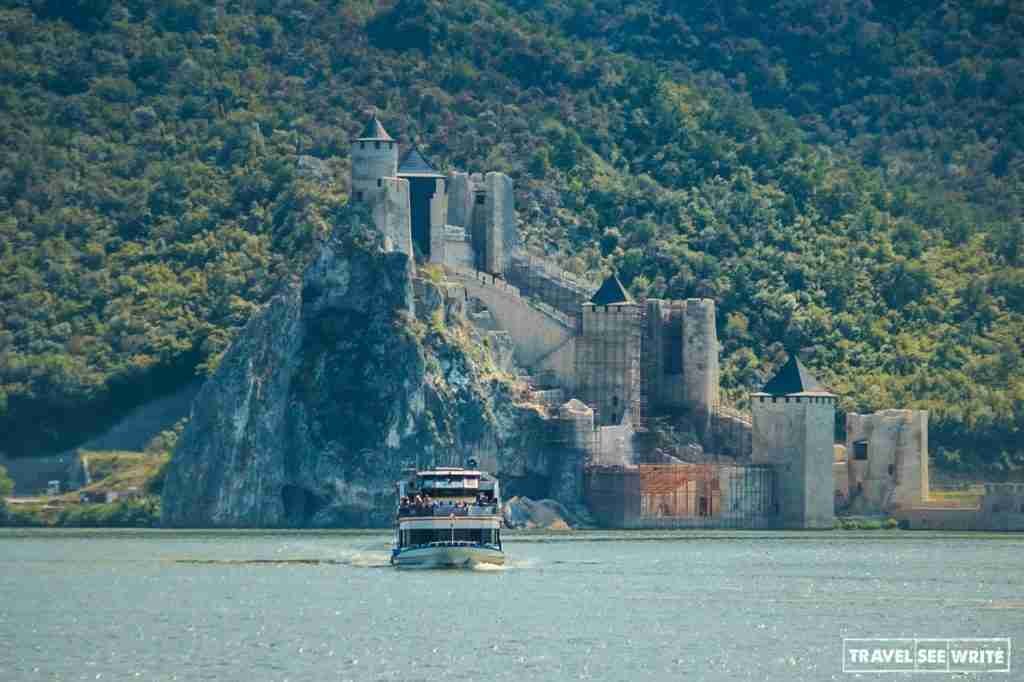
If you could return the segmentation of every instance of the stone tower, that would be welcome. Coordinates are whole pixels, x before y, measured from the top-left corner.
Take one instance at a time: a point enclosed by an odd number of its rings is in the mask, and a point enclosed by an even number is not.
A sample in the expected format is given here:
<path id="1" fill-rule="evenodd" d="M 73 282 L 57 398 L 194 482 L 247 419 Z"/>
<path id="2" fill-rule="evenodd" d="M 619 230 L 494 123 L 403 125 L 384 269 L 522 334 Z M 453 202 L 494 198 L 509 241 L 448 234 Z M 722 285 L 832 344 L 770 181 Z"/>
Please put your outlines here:
<path id="1" fill-rule="evenodd" d="M 368 124 L 361 135 L 352 142 L 351 155 L 351 201 L 364 202 L 371 206 L 375 226 L 383 237 L 384 248 L 389 251 L 399 251 L 413 258 L 411 222 L 410 188 L 407 180 L 397 177 L 399 145 L 387 132 L 375 116 Z"/>
<path id="2" fill-rule="evenodd" d="M 648 299 L 645 333 L 644 368 L 649 401 L 654 409 L 675 412 L 685 410 L 692 415 L 694 424 L 702 434 L 706 431 L 709 417 L 719 403 L 719 352 L 716 329 L 715 304 L 709 299 L 668 300 Z"/>
<path id="3" fill-rule="evenodd" d="M 858 511 L 867 512 L 889 511 L 896 508 L 916 506 L 929 499 L 928 446 L 928 414 L 927 410 L 891 409 L 869 414 L 848 413 L 846 417 L 848 484 L 851 499 Z"/>
<path id="4" fill-rule="evenodd" d="M 714 301 L 709 299 L 686 299 L 682 341 L 684 389 L 684 404 L 706 423 L 712 410 L 719 404 L 719 365 L 715 305 Z"/>
<path id="5" fill-rule="evenodd" d="M 387 132 L 377 117 L 373 117 L 359 137 L 353 140 L 351 148 L 351 196 L 356 201 L 371 201 L 382 184 L 382 179 L 396 177 L 398 169 L 399 145 Z"/>
<path id="6" fill-rule="evenodd" d="M 776 489 L 774 499 L 778 501 L 779 522 L 786 528 L 832 528 L 834 519 L 833 474 L 833 450 L 836 396 L 813 377 L 796 356 L 791 356 L 774 378 L 765 385 L 762 391 L 751 395 L 753 423 L 753 463 L 772 465 L 776 471 Z"/>
<path id="7" fill-rule="evenodd" d="M 640 424 L 640 381 L 641 309 L 628 294 L 616 276 L 609 276 L 589 302 L 582 305 L 582 325 L 575 349 L 577 393 L 584 402 L 595 410 L 595 424 L 604 426 L 626 423 Z"/>

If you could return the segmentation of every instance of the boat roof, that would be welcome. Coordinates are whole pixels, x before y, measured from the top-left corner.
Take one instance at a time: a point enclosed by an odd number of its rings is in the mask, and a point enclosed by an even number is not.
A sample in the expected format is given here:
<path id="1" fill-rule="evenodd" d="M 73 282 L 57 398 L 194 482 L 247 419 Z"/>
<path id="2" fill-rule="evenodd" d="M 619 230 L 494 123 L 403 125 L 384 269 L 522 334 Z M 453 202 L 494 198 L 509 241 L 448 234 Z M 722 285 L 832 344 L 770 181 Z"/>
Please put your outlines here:
<path id="1" fill-rule="evenodd" d="M 482 471 L 466 469 L 459 467 L 437 467 L 433 469 L 419 471 L 415 472 L 417 476 L 446 476 L 479 477 L 484 475 Z"/>

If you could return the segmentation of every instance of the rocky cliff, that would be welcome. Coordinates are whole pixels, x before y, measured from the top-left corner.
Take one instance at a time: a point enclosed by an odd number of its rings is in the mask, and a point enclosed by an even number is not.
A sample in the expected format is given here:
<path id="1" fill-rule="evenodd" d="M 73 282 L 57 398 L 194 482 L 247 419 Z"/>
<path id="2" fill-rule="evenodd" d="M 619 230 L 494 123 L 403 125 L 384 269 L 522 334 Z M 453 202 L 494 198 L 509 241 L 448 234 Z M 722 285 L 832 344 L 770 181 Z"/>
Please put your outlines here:
<path id="1" fill-rule="evenodd" d="M 394 504 L 393 485 L 403 466 L 464 462 L 469 455 L 489 464 L 508 486 L 541 495 L 555 465 L 541 446 L 548 426 L 538 410 L 516 404 L 511 385 L 492 364 L 483 343 L 465 323 L 460 306 L 436 284 L 419 279 L 414 296 L 412 264 L 403 253 L 383 253 L 380 244 L 364 227 L 370 220 L 353 207 L 340 221 L 301 276 L 285 283 L 267 306 L 250 320 L 199 393 L 169 469 L 163 495 L 162 520 L 165 526 L 268 527 L 376 526 L 389 523 Z"/>

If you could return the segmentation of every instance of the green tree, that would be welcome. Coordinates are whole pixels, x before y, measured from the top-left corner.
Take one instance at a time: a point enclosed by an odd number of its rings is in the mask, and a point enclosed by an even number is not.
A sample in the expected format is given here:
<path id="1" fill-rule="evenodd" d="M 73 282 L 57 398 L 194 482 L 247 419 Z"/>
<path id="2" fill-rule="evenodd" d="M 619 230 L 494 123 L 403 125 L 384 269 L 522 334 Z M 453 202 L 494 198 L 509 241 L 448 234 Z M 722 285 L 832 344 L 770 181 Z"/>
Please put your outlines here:
<path id="1" fill-rule="evenodd" d="M 14 485 L 13 481 L 9 476 L 6 468 L 0 465 L 0 497 L 8 496 L 12 494 L 14 489 Z"/>

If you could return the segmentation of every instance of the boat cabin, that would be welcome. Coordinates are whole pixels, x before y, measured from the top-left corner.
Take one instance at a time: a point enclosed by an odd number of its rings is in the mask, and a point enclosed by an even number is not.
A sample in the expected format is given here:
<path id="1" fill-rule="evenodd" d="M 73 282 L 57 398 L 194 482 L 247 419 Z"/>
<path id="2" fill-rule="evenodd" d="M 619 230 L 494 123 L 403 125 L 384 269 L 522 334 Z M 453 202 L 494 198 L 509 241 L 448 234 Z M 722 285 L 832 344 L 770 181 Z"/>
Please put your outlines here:
<path id="1" fill-rule="evenodd" d="M 410 472 L 407 478 L 398 483 L 399 506 L 397 523 L 396 546 L 400 548 L 435 545 L 475 545 L 501 548 L 500 532 L 501 518 L 499 484 L 495 478 L 477 470 L 452 467 Z"/>

